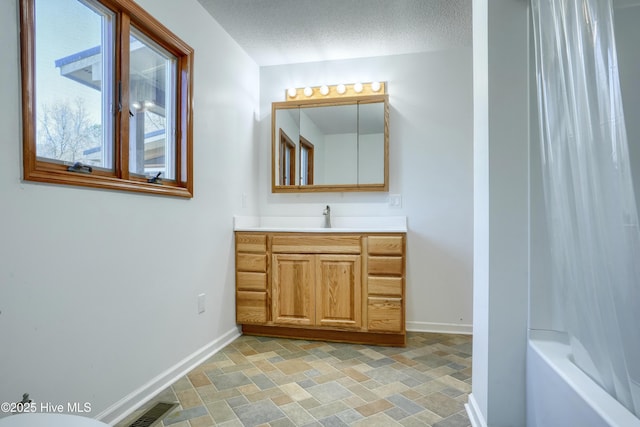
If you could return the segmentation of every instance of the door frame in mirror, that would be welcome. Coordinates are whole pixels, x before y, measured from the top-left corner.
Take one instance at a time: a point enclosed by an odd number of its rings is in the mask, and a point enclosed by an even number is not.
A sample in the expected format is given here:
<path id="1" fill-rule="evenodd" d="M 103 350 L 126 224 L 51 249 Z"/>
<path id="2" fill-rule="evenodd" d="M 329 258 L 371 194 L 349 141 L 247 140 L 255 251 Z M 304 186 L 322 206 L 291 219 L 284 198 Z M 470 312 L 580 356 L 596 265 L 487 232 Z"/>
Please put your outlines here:
<path id="1" fill-rule="evenodd" d="M 389 103 L 387 94 L 374 95 L 352 96 L 342 98 L 297 100 L 272 103 L 271 128 L 272 128 L 271 175 L 272 193 L 326 192 L 386 192 L 389 188 Z M 276 126 L 276 111 L 286 109 L 307 108 L 311 107 L 367 104 L 369 103 L 383 103 L 384 107 L 384 161 L 383 182 L 371 184 L 325 184 L 299 185 L 300 176 L 296 176 L 296 183 L 292 185 L 278 185 L 276 179 L 279 169 L 279 163 L 276 148 L 279 132 Z"/>

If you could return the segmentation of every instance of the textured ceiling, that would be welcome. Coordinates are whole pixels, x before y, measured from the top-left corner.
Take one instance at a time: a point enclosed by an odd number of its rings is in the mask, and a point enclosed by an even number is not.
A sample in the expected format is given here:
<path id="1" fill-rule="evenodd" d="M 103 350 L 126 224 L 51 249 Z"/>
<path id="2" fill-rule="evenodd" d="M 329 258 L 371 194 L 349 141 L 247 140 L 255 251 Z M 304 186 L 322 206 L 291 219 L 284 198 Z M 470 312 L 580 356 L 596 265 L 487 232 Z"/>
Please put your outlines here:
<path id="1" fill-rule="evenodd" d="M 471 0 L 198 0 L 214 18 L 260 66 L 422 52 L 467 46 L 471 46 L 472 37 L 471 26 Z"/>

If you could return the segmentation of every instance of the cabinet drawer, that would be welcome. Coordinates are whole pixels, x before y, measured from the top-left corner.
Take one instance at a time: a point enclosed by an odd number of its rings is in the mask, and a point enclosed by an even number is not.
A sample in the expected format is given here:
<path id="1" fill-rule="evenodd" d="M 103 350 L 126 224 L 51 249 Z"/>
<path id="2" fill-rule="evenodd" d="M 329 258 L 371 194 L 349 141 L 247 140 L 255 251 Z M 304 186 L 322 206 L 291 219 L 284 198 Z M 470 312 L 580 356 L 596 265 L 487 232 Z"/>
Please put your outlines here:
<path id="1" fill-rule="evenodd" d="M 318 235 L 292 235 L 274 235 L 272 239 L 272 253 L 324 253 L 359 254 L 361 251 L 361 236 L 355 236 Z"/>
<path id="2" fill-rule="evenodd" d="M 267 239 L 266 235 L 262 234 L 256 234 L 236 233 L 236 248 L 237 252 L 251 252 L 266 253 L 267 243 L 266 245 Z"/>
<path id="3" fill-rule="evenodd" d="M 368 256 L 368 275 L 392 275 L 403 276 L 403 257 L 379 256 Z"/>
<path id="4" fill-rule="evenodd" d="M 266 273 L 254 272 L 244 272 L 238 271 L 236 278 L 236 285 L 238 290 L 247 290 L 262 291 L 266 291 L 267 282 L 267 278 Z"/>
<path id="5" fill-rule="evenodd" d="M 398 332 L 403 331 L 402 300 L 399 298 L 388 298 L 368 297 L 368 329 L 371 330 L 389 332 Z"/>
<path id="6" fill-rule="evenodd" d="M 267 260 L 267 254 L 256 254 L 238 253 L 236 263 L 237 261 L 236 269 L 239 271 L 262 272 L 266 272 Z"/>
<path id="7" fill-rule="evenodd" d="M 403 281 L 402 277 L 379 277 L 370 276 L 368 279 L 368 291 L 369 295 L 385 295 L 398 297 L 402 297 L 402 285 Z"/>
<path id="8" fill-rule="evenodd" d="M 267 296 L 266 292 L 237 291 L 236 296 L 236 319 L 237 323 L 265 323 L 267 320 Z"/>
<path id="9" fill-rule="evenodd" d="M 368 236 L 368 253 L 371 255 L 403 255 L 404 249 L 403 236 Z"/>

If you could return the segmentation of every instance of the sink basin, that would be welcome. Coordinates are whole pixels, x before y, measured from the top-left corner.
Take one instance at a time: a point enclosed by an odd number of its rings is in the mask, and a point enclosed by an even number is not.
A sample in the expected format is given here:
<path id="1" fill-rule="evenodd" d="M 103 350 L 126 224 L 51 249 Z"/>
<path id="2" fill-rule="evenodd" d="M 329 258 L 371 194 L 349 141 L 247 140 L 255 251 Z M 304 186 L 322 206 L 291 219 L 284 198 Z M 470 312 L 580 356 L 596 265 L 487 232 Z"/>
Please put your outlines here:
<path id="1" fill-rule="evenodd" d="M 234 231 L 301 232 L 328 233 L 371 232 L 407 232 L 407 221 L 405 216 L 375 217 L 348 217 L 332 216 L 331 219 L 332 228 L 323 228 L 324 220 L 323 216 L 312 217 L 238 216 L 234 216 Z"/>

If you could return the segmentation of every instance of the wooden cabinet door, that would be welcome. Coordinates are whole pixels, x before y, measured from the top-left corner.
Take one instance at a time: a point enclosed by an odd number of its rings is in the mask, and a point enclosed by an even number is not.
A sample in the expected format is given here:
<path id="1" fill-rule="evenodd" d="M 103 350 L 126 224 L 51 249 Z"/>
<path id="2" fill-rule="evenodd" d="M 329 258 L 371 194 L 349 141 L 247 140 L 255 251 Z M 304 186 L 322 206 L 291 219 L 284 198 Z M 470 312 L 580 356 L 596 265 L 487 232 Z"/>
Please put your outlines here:
<path id="1" fill-rule="evenodd" d="M 361 291 L 362 286 L 361 277 L 361 255 L 317 255 L 316 264 L 316 325 L 323 326 L 354 328 L 360 328 L 362 308 Z"/>
<path id="2" fill-rule="evenodd" d="M 295 325 L 304 325 L 309 326 L 315 324 L 314 291 L 315 255 L 285 254 L 274 254 L 272 266 L 273 270 L 272 277 L 272 318 L 274 324 Z"/>

